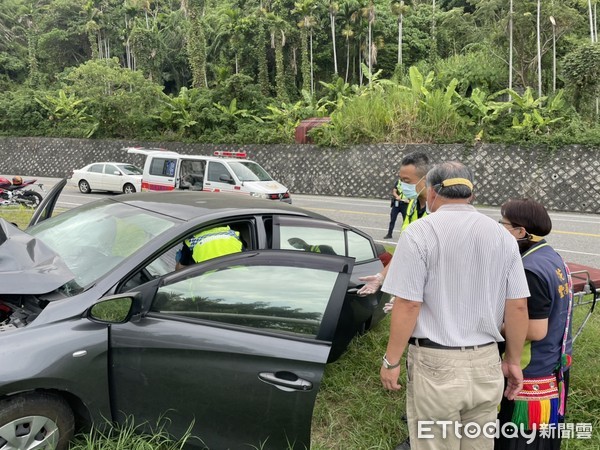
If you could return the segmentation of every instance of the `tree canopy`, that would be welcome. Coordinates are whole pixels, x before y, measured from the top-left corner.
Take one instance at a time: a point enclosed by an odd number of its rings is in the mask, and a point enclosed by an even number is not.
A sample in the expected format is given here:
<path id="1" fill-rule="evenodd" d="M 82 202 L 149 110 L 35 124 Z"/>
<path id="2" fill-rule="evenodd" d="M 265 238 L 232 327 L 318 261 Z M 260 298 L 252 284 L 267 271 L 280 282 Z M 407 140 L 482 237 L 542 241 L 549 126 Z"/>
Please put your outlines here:
<path id="1" fill-rule="evenodd" d="M 448 141 L 491 140 L 518 141 L 553 139 L 572 142 L 599 143 L 599 49 L 595 0 L 119 0 L 4 0 L 0 5 L 0 125 L 1 134 L 176 139 L 242 143 L 291 141 L 297 121 L 313 116 L 332 116 L 331 123 L 313 135 L 318 142 L 330 145 L 378 141 Z M 518 102 L 530 98 L 538 101 L 531 111 L 520 109 Z M 419 91 L 414 91 L 419 75 L 424 79 Z"/>

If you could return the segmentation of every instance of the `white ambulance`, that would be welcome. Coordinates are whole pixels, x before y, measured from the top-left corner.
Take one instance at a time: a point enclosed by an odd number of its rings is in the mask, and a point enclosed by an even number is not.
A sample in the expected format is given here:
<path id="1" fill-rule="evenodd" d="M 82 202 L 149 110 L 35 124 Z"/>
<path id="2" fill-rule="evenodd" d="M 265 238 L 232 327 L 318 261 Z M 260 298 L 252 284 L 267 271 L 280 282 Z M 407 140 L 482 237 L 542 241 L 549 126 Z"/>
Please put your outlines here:
<path id="1" fill-rule="evenodd" d="M 215 151 L 214 156 L 184 155 L 163 149 L 154 149 L 135 147 L 128 147 L 124 149 L 131 154 L 141 154 L 146 156 L 143 172 L 141 187 L 141 191 L 160 191 L 180 189 L 185 190 L 201 190 L 215 192 L 223 192 L 240 193 L 259 198 L 278 200 L 291 204 L 291 198 L 287 188 L 273 179 L 260 165 L 247 159 L 245 152 Z"/>

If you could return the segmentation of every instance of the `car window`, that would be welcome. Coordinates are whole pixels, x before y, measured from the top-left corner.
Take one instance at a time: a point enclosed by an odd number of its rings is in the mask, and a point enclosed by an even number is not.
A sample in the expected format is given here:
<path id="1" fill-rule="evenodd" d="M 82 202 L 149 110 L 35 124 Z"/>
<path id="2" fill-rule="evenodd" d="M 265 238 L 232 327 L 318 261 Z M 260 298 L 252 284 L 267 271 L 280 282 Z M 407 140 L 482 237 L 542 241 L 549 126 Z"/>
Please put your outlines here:
<path id="1" fill-rule="evenodd" d="M 133 165 L 128 164 L 124 164 L 122 165 L 118 165 L 119 169 L 127 175 L 142 175 L 143 171 L 139 168 Z"/>
<path id="2" fill-rule="evenodd" d="M 175 159 L 161 158 L 153 158 L 150 167 L 149 171 L 150 175 L 153 175 L 170 177 L 174 176 L 175 172 L 176 161 Z"/>
<path id="3" fill-rule="evenodd" d="M 95 164 L 91 166 L 90 167 L 88 170 L 89 172 L 98 173 L 103 173 L 103 169 L 104 165 L 102 164 Z"/>
<path id="4" fill-rule="evenodd" d="M 258 164 L 250 161 L 238 161 L 236 162 L 230 162 L 229 165 L 240 181 L 271 181 L 272 179 L 268 173 Z"/>
<path id="5" fill-rule="evenodd" d="M 271 233 L 279 231 L 279 236 L 274 237 L 268 247 L 312 252 L 316 253 L 333 254 L 355 258 L 355 264 L 373 260 L 377 258 L 370 238 L 352 230 L 336 224 L 324 221 L 305 218 L 280 216 L 277 221 L 278 226 L 272 230 L 265 221 L 265 228 L 268 240 Z"/>
<path id="6" fill-rule="evenodd" d="M 345 255 L 345 241 L 343 229 L 316 228 L 300 226 L 280 226 L 280 248 L 285 249 L 305 251 L 338 255 Z"/>
<path id="7" fill-rule="evenodd" d="M 284 267 L 260 265 L 243 265 L 236 261 L 236 264 L 216 271 L 210 271 L 159 288 L 152 305 L 152 311 L 252 328 L 283 334 L 289 334 L 315 338 L 318 333 L 321 322 L 337 277 L 337 273 L 316 269 L 300 267 Z"/>
<path id="8" fill-rule="evenodd" d="M 178 252 L 182 251 L 184 241 L 193 237 L 198 233 L 204 230 L 216 227 L 227 226 L 236 233 L 242 243 L 242 251 L 250 250 L 258 248 L 258 238 L 256 234 L 256 227 L 253 220 L 249 219 L 245 219 L 226 223 L 213 225 L 207 228 L 202 228 L 188 234 L 185 238 L 180 240 L 173 246 L 164 251 L 150 263 L 134 274 L 130 276 L 126 282 L 117 290 L 120 292 L 126 292 L 152 279 L 163 276 L 176 270 L 178 258 L 181 259 L 181 252 L 178 256 Z"/>
<path id="9" fill-rule="evenodd" d="M 348 241 L 348 256 L 354 257 L 357 263 L 358 263 L 375 259 L 377 257 L 371 244 L 371 242 L 368 238 L 357 233 L 353 231 L 349 230 L 347 233 Z"/>
<path id="10" fill-rule="evenodd" d="M 116 166 L 107 164 L 106 166 L 105 164 L 104 172 L 105 174 L 114 175 L 116 171 L 117 172 L 120 173 Z"/>
<path id="11" fill-rule="evenodd" d="M 219 177 L 223 175 L 231 176 L 225 165 L 219 162 L 210 161 L 208 167 L 208 181 L 216 182 L 220 182 Z"/>

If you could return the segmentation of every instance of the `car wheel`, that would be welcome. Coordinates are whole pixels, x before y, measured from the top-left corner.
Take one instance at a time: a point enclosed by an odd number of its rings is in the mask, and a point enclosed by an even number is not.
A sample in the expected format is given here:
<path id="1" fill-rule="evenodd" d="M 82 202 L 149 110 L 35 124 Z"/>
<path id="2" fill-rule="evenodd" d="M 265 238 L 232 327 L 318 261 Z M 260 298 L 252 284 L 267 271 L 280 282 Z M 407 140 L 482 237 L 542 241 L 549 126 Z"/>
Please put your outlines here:
<path id="1" fill-rule="evenodd" d="M 21 450 L 36 449 L 49 449 L 66 450 L 74 431 L 74 419 L 72 411 L 66 402 L 59 397 L 54 395 L 41 393 L 30 393 L 12 397 L 0 402 L 0 450 L 9 449 Z"/>
<path id="2" fill-rule="evenodd" d="M 127 194 L 134 193 L 136 192 L 136 188 L 130 183 L 128 183 L 124 185 L 123 189 L 123 193 Z"/>
<path id="3" fill-rule="evenodd" d="M 89 184 L 86 180 L 80 180 L 78 185 L 81 192 L 85 194 L 87 194 L 91 192 L 91 188 Z"/>

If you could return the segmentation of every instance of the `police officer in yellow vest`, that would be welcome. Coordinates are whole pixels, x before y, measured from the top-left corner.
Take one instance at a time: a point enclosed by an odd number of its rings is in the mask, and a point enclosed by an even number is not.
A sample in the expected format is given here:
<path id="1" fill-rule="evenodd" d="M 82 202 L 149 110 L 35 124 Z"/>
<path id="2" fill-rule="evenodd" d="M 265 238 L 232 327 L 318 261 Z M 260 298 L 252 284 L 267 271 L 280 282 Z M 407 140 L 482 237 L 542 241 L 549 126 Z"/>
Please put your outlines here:
<path id="1" fill-rule="evenodd" d="M 392 235 L 396 222 L 398 215 L 401 215 L 401 220 L 403 220 L 406 215 L 407 208 L 409 200 L 405 196 L 402 190 L 402 180 L 398 179 L 391 192 L 391 202 L 390 221 L 388 227 L 388 231 L 383 239 L 392 239 Z"/>
<path id="2" fill-rule="evenodd" d="M 429 159 L 427 155 L 421 152 L 414 152 L 404 156 L 401 162 L 400 173 L 401 189 L 404 196 L 410 200 L 408 204 L 402 227 L 402 230 L 406 229 L 411 223 L 427 215 L 426 208 L 426 200 L 427 196 L 426 185 L 426 175 L 430 168 Z M 366 283 L 358 292 L 359 295 L 368 295 L 377 292 L 383 283 L 387 270 L 388 265 L 378 274 L 358 278 Z"/>
<path id="3" fill-rule="evenodd" d="M 231 230 L 229 226 L 218 226 L 198 233 L 191 238 L 186 240 L 182 248 L 177 255 L 177 268 L 178 270 L 185 266 L 195 263 L 199 263 L 217 257 L 242 251 L 243 245 L 238 232 Z"/>

